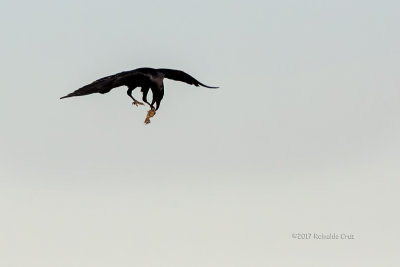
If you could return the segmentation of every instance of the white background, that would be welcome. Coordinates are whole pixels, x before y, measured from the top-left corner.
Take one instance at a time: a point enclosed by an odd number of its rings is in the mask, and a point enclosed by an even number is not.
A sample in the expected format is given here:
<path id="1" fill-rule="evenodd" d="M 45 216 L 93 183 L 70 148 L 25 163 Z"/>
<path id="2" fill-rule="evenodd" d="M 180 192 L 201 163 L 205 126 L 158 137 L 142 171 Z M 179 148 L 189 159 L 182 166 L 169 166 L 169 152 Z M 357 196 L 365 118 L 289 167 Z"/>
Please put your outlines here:
<path id="1" fill-rule="evenodd" d="M 399 98 L 400 22 L 398 1 L 85 1 L 6 1 L 0 8 L 1 52 L 0 148 L 0 266 L 20 266 L 143 266 L 399 266 L 399 168 L 400 150 Z M 160 108 L 150 125 L 143 124 L 147 108 L 132 106 L 124 88 L 115 89 L 109 93 L 59 100 L 64 95 L 98 78 L 119 72 L 145 66 L 182 69 L 207 85 L 220 86 L 218 90 L 196 87 L 169 80 L 165 81 L 165 95 Z M 291 238 L 293 233 L 354 234 L 355 240 L 299 240 Z"/>

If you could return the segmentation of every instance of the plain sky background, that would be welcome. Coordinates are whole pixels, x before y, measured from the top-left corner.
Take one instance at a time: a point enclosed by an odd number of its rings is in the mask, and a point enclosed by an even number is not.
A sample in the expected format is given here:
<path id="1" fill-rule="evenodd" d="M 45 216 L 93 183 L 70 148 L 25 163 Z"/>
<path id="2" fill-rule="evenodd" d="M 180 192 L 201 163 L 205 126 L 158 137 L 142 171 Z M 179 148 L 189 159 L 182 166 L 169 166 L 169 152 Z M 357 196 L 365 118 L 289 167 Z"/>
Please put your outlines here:
<path id="1" fill-rule="evenodd" d="M 219 266 L 399 266 L 400 138 L 400 74 L 400 5 L 398 1 L 341 0 L 329 1 L 67 1 L 6 1 L 1 2 L 0 15 L 1 43 L 0 158 L 0 265 L 9 267 L 134 266 Z M 160 108 L 149 126 L 143 123 L 148 108 L 132 106 L 124 88 L 115 89 L 108 94 L 58 100 L 64 95 L 103 76 L 144 66 L 182 69 L 207 85 L 221 86 L 218 90 L 200 88 L 169 80 L 165 80 L 166 93 Z M 299 240 L 291 238 L 294 233 L 354 234 L 355 240 Z"/>

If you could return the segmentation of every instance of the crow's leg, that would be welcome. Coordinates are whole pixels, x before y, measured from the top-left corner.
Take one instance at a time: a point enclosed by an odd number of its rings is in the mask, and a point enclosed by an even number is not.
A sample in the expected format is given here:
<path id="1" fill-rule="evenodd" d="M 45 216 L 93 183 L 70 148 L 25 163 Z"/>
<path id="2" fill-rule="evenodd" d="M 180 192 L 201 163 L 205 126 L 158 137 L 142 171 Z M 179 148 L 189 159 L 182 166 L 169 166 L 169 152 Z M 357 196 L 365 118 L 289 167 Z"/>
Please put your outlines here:
<path id="1" fill-rule="evenodd" d="M 149 105 L 151 107 L 152 107 L 152 103 L 151 105 L 147 100 L 147 96 L 149 89 L 148 87 L 142 87 L 141 92 L 142 90 L 143 95 L 142 97 L 142 101 L 143 101 Z"/>
<path id="2" fill-rule="evenodd" d="M 132 105 L 136 105 L 136 106 L 140 105 L 144 105 L 143 103 L 138 101 L 132 96 L 132 91 L 136 88 L 129 87 L 127 91 L 127 94 L 133 101 Z"/>

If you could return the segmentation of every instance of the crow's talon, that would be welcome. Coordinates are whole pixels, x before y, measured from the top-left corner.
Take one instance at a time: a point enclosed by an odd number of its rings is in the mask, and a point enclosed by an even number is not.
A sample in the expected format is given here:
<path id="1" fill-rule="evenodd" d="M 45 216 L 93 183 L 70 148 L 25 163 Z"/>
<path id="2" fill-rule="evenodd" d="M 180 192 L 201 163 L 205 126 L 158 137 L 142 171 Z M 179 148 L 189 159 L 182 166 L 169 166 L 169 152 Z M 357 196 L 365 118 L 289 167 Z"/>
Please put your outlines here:
<path id="1" fill-rule="evenodd" d="M 136 100 L 135 99 L 133 103 L 132 101 L 132 105 L 136 105 L 138 108 L 138 105 L 145 105 L 143 103 Z"/>

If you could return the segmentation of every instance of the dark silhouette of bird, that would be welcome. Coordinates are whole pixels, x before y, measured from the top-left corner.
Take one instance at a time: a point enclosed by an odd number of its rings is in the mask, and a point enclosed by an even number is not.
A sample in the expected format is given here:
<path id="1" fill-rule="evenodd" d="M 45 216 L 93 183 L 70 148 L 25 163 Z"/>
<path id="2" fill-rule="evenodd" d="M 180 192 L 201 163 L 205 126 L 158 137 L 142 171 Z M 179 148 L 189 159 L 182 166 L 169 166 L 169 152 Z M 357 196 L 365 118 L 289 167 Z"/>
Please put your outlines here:
<path id="1" fill-rule="evenodd" d="M 159 107 L 164 95 L 164 88 L 163 79 L 166 78 L 187 83 L 192 85 L 215 89 L 219 87 L 206 86 L 188 74 L 180 70 L 166 69 L 143 68 L 139 68 L 134 70 L 122 72 L 99 79 L 85 86 L 84 86 L 69 94 L 60 98 L 60 99 L 77 96 L 81 96 L 96 93 L 106 94 L 114 88 L 122 86 L 128 86 L 127 94 L 133 101 L 132 105 L 144 105 L 143 103 L 138 101 L 132 96 L 132 92 L 135 88 L 140 87 L 143 94 L 142 100 L 150 106 L 145 122 L 146 124 L 150 123 L 150 118 L 154 116 Z M 149 90 L 151 90 L 153 97 L 151 103 L 148 102 L 147 97 Z"/>

